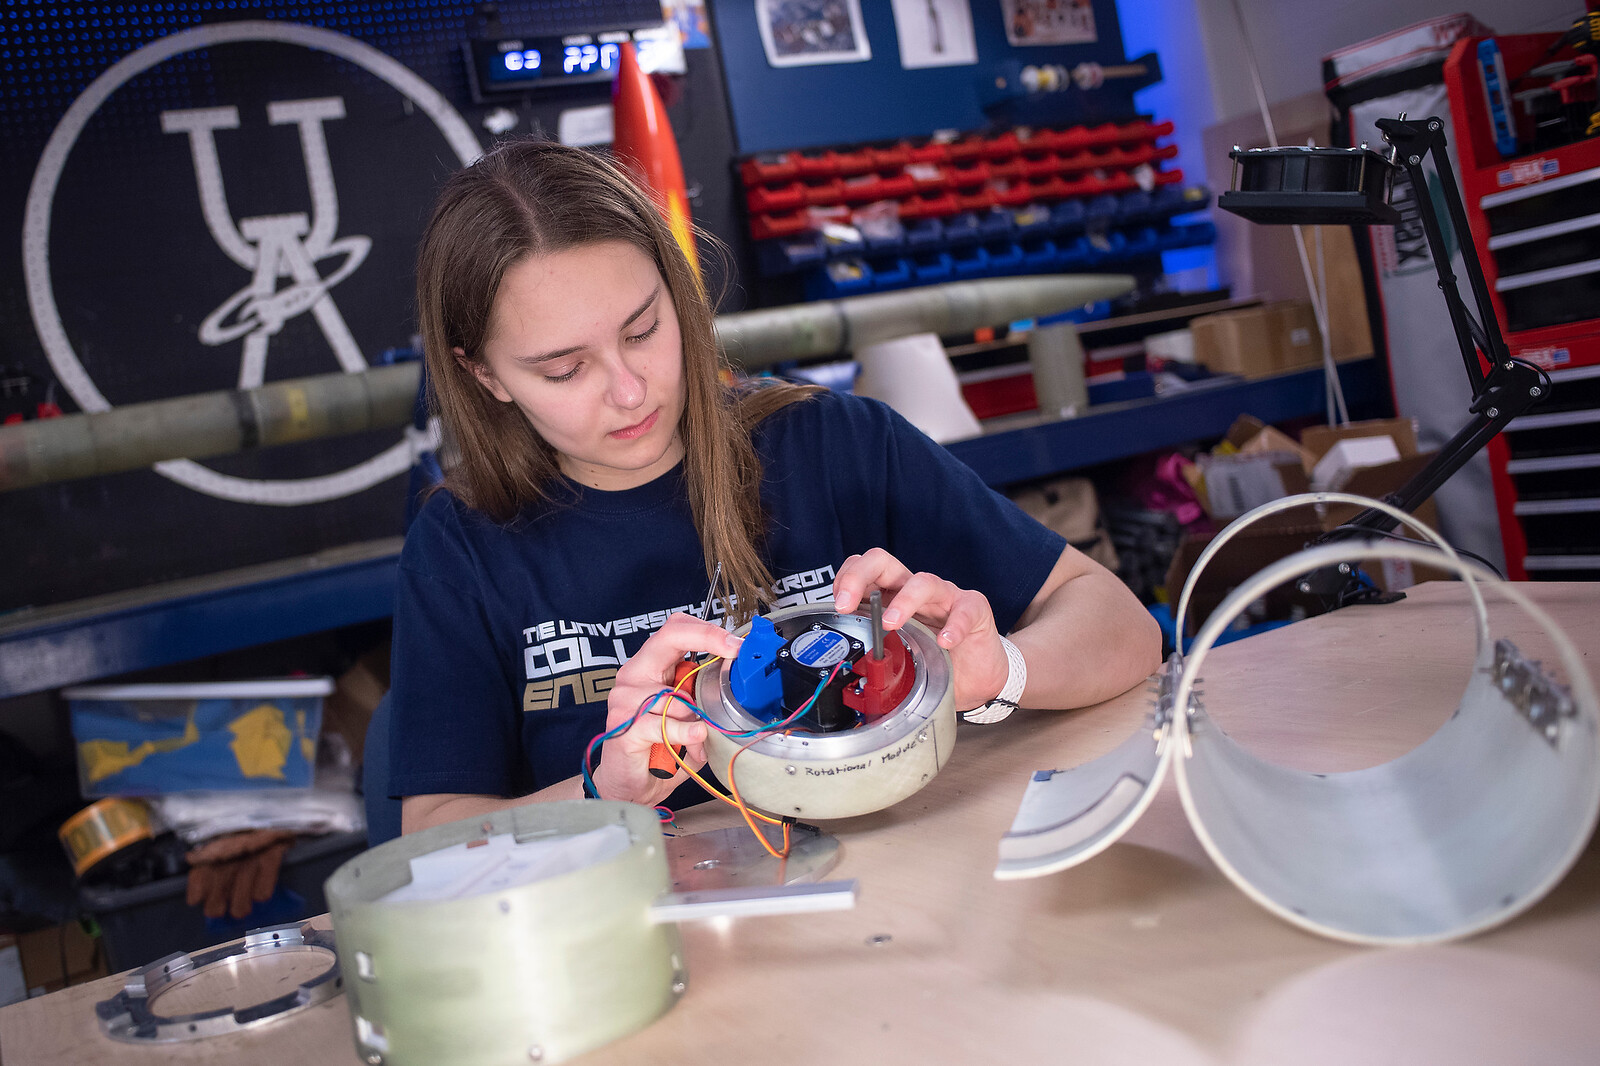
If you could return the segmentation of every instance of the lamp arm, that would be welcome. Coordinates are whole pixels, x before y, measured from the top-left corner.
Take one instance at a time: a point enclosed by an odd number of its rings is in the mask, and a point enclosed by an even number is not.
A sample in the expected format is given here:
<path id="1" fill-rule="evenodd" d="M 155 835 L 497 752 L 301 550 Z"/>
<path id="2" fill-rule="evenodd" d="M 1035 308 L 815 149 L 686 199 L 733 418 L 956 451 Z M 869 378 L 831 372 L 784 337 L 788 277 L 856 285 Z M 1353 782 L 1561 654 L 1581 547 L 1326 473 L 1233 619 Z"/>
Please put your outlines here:
<path id="1" fill-rule="evenodd" d="M 1475 400 L 1482 396 L 1487 383 L 1477 354 L 1480 349 L 1492 367 L 1509 361 L 1509 353 L 1498 324 L 1485 277 L 1446 150 L 1443 121 L 1436 116 L 1417 123 L 1401 119 L 1380 119 L 1375 123 L 1393 148 L 1395 162 L 1408 172 L 1422 224 Z M 1423 161 L 1430 155 L 1451 228 L 1457 237 L 1464 268 L 1479 316 L 1474 320 L 1461 297 L 1441 219 L 1433 199 Z"/>

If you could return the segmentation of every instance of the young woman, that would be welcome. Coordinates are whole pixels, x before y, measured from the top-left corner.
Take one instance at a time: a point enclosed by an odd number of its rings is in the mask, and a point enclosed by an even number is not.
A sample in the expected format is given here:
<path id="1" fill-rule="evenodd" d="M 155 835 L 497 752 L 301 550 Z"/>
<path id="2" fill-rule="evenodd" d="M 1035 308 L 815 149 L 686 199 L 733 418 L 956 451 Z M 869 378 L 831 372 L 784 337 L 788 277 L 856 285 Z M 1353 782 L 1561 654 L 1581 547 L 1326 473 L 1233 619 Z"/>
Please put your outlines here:
<path id="1" fill-rule="evenodd" d="M 530 140 L 499 147 L 446 184 L 422 242 L 418 270 L 419 313 L 432 395 L 458 462 L 411 526 L 401 561 L 394 644 L 390 780 L 407 831 L 534 800 L 581 797 L 580 763 L 589 740 L 632 716 L 688 653 L 736 654 L 739 642 L 723 627 L 771 606 L 831 598 L 846 613 L 881 588 L 888 630 L 919 618 L 952 654 L 957 709 L 982 709 L 1004 691 L 1029 708 L 1086 706 L 1130 688 L 1159 665 L 1158 628 L 1119 580 L 1030 519 L 881 403 L 795 386 L 727 388 L 703 286 L 650 201 L 615 166 L 586 151 Z M 698 767 L 706 728 L 672 700 L 602 746 L 593 780 L 603 798 L 658 804 L 685 779 L 658 780 L 647 769 L 666 713 L 668 734 Z M 712 574 L 721 574 L 706 618 L 699 617 Z"/>

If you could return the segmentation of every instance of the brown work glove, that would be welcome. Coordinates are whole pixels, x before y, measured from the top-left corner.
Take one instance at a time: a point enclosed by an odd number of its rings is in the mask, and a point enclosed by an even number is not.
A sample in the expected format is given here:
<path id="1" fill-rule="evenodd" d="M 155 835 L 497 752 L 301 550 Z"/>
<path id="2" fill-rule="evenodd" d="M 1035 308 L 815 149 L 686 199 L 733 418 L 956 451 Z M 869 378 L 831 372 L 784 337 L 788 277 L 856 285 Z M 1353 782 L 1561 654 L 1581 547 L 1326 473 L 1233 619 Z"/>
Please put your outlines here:
<path id="1" fill-rule="evenodd" d="M 226 912 L 236 919 L 246 918 L 255 903 L 265 901 L 272 895 L 284 853 L 294 838 L 294 833 L 281 830 L 248 830 L 211 838 L 188 852 L 185 857 L 190 866 L 186 898 L 188 905 L 202 904 L 206 918 L 219 918 Z"/>

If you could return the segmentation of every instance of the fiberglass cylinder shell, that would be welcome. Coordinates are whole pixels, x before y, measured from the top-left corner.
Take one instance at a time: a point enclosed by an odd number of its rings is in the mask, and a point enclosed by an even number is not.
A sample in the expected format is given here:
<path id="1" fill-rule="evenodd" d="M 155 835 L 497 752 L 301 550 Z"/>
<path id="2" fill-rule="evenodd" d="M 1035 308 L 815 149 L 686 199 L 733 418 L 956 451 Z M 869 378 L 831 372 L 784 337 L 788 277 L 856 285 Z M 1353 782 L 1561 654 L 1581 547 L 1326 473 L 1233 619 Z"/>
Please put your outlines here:
<path id="1" fill-rule="evenodd" d="M 488 1066 L 510 1062 L 559 1063 L 641 1028 L 669 1009 L 686 987 L 679 933 L 674 923 L 651 924 L 650 907 L 669 887 L 668 868 L 657 815 L 649 808 L 615 801 L 541 802 L 435 827 L 390 841 L 343 864 L 325 884 L 359 1057 L 388 1066 Z M 447 848 L 510 833 L 516 841 L 575 835 L 619 824 L 629 833 L 626 850 L 591 865 L 526 884 L 457 899 L 421 902 L 384 902 L 382 897 L 412 881 L 411 860 Z"/>
<path id="2" fill-rule="evenodd" d="M 956 733 L 950 658 L 930 630 L 911 619 L 899 631 L 910 649 L 914 675 L 909 692 L 891 712 L 844 731 L 772 733 L 756 740 L 728 738 L 714 728 L 708 730 L 706 749 L 710 770 L 726 781 L 729 763 L 744 744 L 751 745 L 732 765 L 741 799 L 770 814 L 807 820 L 848 817 L 884 809 L 920 790 L 943 767 L 953 749 Z M 749 714 L 734 697 L 731 684 L 732 661 L 723 661 L 717 669 L 702 670 L 696 680 L 696 701 L 712 721 L 734 732 L 747 732 L 772 723 Z M 862 641 L 871 641 L 871 621 L 863 615 L 836 613 L 830 603 L 784 608 L 767 616 L 786 641 L 817 624 Z M 751 626 L 745 625 L 737 633 L 746 636 Z"/>

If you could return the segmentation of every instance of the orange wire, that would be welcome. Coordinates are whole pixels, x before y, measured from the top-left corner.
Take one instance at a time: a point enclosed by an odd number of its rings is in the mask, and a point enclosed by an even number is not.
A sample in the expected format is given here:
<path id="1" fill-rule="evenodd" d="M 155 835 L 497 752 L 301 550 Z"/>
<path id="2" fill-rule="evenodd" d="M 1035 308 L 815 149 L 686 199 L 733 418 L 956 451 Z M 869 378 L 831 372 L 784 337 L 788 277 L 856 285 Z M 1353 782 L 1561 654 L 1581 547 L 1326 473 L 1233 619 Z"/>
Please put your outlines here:
<path id="1" fill-rule="evenodd" d="M 790 849 L 790 822 L 786 819 L 782 820 L 783 843 L 781 852 L 771 846 L 760 829 L 751 818 L 752 813 L 771 824 L 776 824 L 774 820 L 749 809 L 739 794 L 734 773 L 734 763 L 739 756 L 766 736 L 774 734 L 763 734 L 742 745 L 728 760 L 728 785 L 738 808 L 746 823 L 766 851 L 773 857 L 780 860 L 787 859 Z"/>
<path id="2" fill-rule="evenodd" d="M 666 716 L 663 712 L 661 725 L 662 741 L 680 769 L 716 799 L 739 810 L 748 825 L 753 817 L 772 825 L 785 825 L 785 857 L 788 849 L 787 843 L 788 831 L 787 823 L 749 808 L 741 799 L 731 798 L 718 790 L 684 762 L 668 738 L 666 727 Z M 688 691 L 681 688 L 697 673 L 714 662 L 720 661 L 719 657 L 712 657 L 699 665 L 674 686 L 673 692 Z M 757 831 L 758 837 L 766 848 L 765 838 Z M 770 854 L 773 849 L 766 847 Z M 735 798 L 738 792 L 734 789 Z"/>

